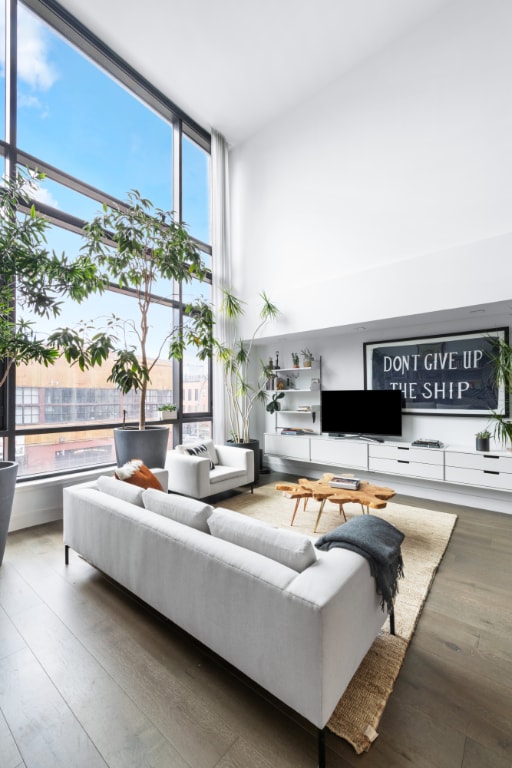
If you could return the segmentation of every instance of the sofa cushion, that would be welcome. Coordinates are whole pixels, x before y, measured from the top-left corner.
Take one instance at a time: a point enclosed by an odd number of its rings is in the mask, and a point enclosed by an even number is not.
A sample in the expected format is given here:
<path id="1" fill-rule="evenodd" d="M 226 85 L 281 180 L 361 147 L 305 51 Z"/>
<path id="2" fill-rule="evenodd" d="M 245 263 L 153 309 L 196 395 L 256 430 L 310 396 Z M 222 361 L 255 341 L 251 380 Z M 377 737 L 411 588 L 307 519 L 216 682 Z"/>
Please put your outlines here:
<path id="1" fill-rule="evenodd" d="M 142 488 L 120 481 L 114 477 L 103 475 L 98 478 L 96 482 L 97 487 L 100 491 L 140 507 L 144 507 L 142 496 L 144 491 Z"/>
<path id="2" fill-rule="evenodd" d="M 208 520 L 208 528 L 213 535 L 265 556 L 299 572 L 303 571 L 315 562 L 317 558 L 313 544 L 309 538 L 298 533 L 272 527 L 267 523 L 247 517 L 227 509 L 217 508 L 212 513 Z"/>
<path id="3" fill-rule="evenodd" d="M 147 466 L 139 459 L 133 459 L 120 467 L 116 468 L 114 475 L 118 479 L 130 484 L 143 488 L 143 489 L 152 488 L 162 491 L 163 489 L 159 480 Z"/>
<path id="4" fill-rule="evenodd" d="M 213 507 L 201 501 L 176 494 L 165 494 L 153 489 L 149 489 L 143 492 L 143 504 L 147 510 L 164 516 L 174 520 L 180 523 L 207 533 L 210 533 L 207 522 L 209 517 L 213 511 Z"/>
<path id="5" fill-rule="evenodd" d="M 210 469 L 213 470 L 218 463 L 218 456 L 214 444 L 212 440 L 206 440 L 200 443 L 186 444 L 177 445 L 175 450 L 181 453 L 192 455 L 196 455 L 205 458 L 209 458 L 210 462 Z"/>

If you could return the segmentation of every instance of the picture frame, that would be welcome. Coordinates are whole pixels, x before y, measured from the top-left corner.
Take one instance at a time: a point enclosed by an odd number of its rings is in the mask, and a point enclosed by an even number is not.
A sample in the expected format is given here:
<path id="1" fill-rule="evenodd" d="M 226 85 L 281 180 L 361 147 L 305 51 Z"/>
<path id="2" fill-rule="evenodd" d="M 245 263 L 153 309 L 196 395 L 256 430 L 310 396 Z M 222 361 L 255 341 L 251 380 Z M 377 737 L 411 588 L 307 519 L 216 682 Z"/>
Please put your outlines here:
<path id="1" fill-rule="evenodd" d="M 508 416 L 508 399 L 503 385 L 497 386 L 494 377 L 494 368 L 491 357 L 496 339 L 508 342 L 508 327 L 483 330 L 363 343 L 365 389 L 400 389 L 403 394 L 403 413 L 428 415 L 459 416 L 489 416 L 491 411 Z"/>

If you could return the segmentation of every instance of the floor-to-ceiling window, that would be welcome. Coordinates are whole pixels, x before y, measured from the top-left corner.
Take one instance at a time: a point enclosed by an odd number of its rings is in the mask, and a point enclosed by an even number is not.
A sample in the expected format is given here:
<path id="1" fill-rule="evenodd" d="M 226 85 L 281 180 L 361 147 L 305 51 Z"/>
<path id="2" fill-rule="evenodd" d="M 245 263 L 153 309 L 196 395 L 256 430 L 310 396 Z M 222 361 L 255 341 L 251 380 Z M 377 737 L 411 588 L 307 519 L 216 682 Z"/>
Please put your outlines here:
<path id="1" fill-rule="evenodd" d="M 6 19 L 0 65 L 2 90 L 0 147 L 4 162 L 3 175 L 22 165 L 45 173 L 46 177 L 32 192 L 37 207 L 51 220 L 47 245 L 58 253 L 77 254 L 82 244 L 80 233 L 83 222 L 98 213 L 103 203 L 125 201 L 128 191 L 134 188 L 160 208 L 172 211 L 185 222 L 211 270 L 210 223 L 210 137 L 84 29 L 52 2 L 0 0 L 1 17 Z M 113 462 L 112 427 L 124 420 L 136 422 L 138 407 L 136 394 L 123 395 L 108 382 L 109 364 L 83 372 L 60 359 L 54 366 L 21 365 L 10 381 L 10 395 L 5 400 L 1 428 L 3 456 L 19 459 L 21 478 Z M 147 419 L 157 419 L 159 404 L 174 402 L 178 405 L 179 419 L 171 429 L 171 442 L 210 435 L 211 424 L 210 363 L 198 360 L 192 351 L 180 363 L 161 358 L 153 372 L 147 402 Z M 107 295 L 93 296 L 80 305 L 66 302 L 58 320 L 46 323 L 37 318 L 38 333 L 45 334 L 57 327 L 91 319 L 100 326 L 108 313 L 129 319 L 135 312 L 133 295 L 113 284 Z M 161 286 L 151 310 L 151 343 L 155 356 L 161 342 L 161 329 L 191 300 L 200 296 L 210 300 L 211 281 L 194 284 Z"/>

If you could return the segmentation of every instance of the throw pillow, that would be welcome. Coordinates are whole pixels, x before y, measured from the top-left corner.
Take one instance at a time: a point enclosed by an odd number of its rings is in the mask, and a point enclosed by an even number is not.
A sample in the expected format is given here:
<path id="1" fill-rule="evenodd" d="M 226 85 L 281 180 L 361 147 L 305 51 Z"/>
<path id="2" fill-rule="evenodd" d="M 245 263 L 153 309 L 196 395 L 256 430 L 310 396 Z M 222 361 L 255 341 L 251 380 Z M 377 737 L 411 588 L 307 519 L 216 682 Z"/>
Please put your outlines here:
<path id="1" fill-rule="evenodd" d="M 144 492 L 142 488 L 122 482 L 114 477 L 104 475 L 99 477 L 96 482 L 98 490 L 109 495 L 140 507 L 144 507 L 142 496 Z"/>
<path id="2" fill-rule="evenodd" d="M 212 506 L 201 501 L 176 494 L 162 494 L 153 489 L 149 489 L 143 492 L 143 504 L 148 511 L 165 516 L 177 522 L 188 526 L 209 534 L 210 532 L 207 523 L 208 518 L 212 514 L 213 510 Z"/>
<path id="3" fill-rule="evenodd" d="M 184 444 L 176 446 L 176 451 L 190 455 L 196 455 L 210 459 L 210 469 L 214 469 L 219 462 L 215 446 L 212 440 L 206 440 L 201 443 L 184 445 Z"/>
<path id="4" fill-rule="evenodd" d="M 275 528 L 265 522 L 253 519 L 227 509 L 216 508 L 208 519 L 208 526 L 212 535 L 263 555 L 284 565 L 300 573 L 316 561 L 316 554 L 311 540 L 304 535 L 294 532 Z"/>
<path id="5" fill-rule="evenodd" d="M 153 488 L 162 491 L 163 489 L 159 480 L 143 462 L 139 459 L 133 459 L 122 466 L 117 468 L 114 474 L 117 479 L 144 489 Z"/>

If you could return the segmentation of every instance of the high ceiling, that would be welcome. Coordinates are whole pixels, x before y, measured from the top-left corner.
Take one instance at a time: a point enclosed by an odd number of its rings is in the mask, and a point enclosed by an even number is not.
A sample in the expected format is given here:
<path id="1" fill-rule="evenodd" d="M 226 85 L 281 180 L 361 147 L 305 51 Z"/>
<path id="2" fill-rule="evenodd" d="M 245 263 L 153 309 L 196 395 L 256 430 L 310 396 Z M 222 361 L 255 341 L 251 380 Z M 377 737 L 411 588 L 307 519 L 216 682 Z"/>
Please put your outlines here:
<path id="1" fill-rule="evenodd" d="M 356 67 L 423 22 L 453 0 L 257 0 L 130 0 L 61 0 L 61 4 L 205 129 L 217 128 L 232 145 L 241 143 L 264 126 Z"/>

